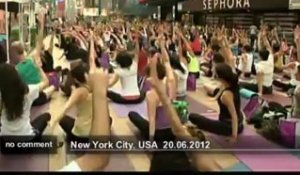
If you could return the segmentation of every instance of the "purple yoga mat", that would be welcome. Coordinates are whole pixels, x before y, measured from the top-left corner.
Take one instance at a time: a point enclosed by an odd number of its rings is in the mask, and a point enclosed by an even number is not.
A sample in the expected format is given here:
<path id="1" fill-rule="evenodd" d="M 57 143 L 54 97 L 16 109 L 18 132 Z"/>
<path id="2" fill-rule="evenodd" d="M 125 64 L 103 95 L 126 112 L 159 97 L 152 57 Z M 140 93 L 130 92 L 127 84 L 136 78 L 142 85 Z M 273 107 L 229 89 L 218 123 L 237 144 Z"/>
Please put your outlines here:
<path id="1" fill-rule="evenodd" d="M 270 101 L 273 102 L 278 102 L 284 106 L 291 105 L 292 101 L 291 98 L 285 97 L 280 95 L 276 95 L 272 94 L 274 95 L 264 95 L 262 98 L 267 101 L 270 102 Z M 241 99 L 241 103 L 242 109 L 246 106 L 249 100 L 242 98 Z"/>
<path id="2" fill-rule="evenodd" d="M 129 112 L 131 112 L 131 111 L 139 113 L 143 118 L 147 119 L 147 106 L 145 101 L 140 104 L 132 105 L 124 105 L 120 104 L 112 103 L 111 104 L 118 117 L 128 117 Z"/>
<path id="3" fill-rule="evenodd" d="M 49 171 L 49 155 L 6 155 L 0 154 L 0 172 L 3 171 L 19 171 L 17 172 L 26 171 Z M 42 114 L 48 112 L 49 110 L 49 103 L 46 104 L 41 106 L 33 107 L 32 106 L 31 113 L 31 120 L 35 119 Z"/>
<path id="4" fill-rule="evenodd" d="M 265 153 L 266 154 L 253 153 L 249 154 L 245 153 L 235 152 L 236 157 L 246 165 L 253 171 L 300 171 L 300 159 L 290 153 L 283 153 L 285 152 L 277 153 L 271 153 L 273 154 Z M 238 143 L 235 147 L 241 147 L 246 145 L 248 147 L 254 147 L 258 144 L 264 146 L 270 146 L 270 148 L 276 148 L 280 149 L 280 147 L 268 141 L 251 129 L 246 127 L 243 133 L 239 137 Z M 200 104 L 192 98 L 188 98 L 189 104 L 190 102 L 191 111 L 201 114 L 211 110 Z M 224 137 L 210 134 L 210 138 L 219 143 L 224 148 L 229 147 L 234 148 L 231 146 L 226 142 Z M 210 115 L 206 116 L 212 119 L 216 119 L 218 118 Z"/>
<path id="5" fill-rule="evenodd" d="M 123 153 L 118 153 L 120 154 L 111 154 L 110 160 L 109 164 L 105 167 L 104 172 L 131 172 L 136 171 L 129 158 L 128 155 L 127 155 Z"/>
<path id="6" fill-rule="evenodd" d="M 29 171 L 27 172 L 34 171 L 49 171 L 49 155 L 2 155 L 1 153 L 0 158 L 0 172 L 3 171 L 8 171 L 12 172 L 13 171 L 24 172 Z"/>
<path id="7" fill-rule="evenodd" d="M 118 104 L 111 102 L 111 104 L 118 117 L 128 117 L 129 112 L 131 112 L 131 111 L 139 113 L 140 115 L 146 119 L 147 119 L 147 106 L 146 101 L 143 102 L 139 104 L 129 105 L 122 104 Z M 117 88 L 113 88 L 109 90 L 111 90 L 115 92 L 120 93 L 121 90 Z"/>

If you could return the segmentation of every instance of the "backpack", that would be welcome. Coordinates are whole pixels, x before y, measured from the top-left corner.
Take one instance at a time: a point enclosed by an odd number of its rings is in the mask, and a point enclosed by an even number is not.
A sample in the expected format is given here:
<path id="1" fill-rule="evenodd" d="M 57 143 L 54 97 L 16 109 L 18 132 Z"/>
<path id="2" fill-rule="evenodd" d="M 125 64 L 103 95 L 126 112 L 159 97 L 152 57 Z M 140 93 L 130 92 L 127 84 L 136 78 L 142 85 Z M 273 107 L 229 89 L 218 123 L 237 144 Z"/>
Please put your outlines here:
<path id="1" fill-rule="evenodd" d="M 288 114 L 288 110 L 280 104 L 276 102 L 270 102 L 263 104 L 258 108 L 257 109 L 249 119 L 248 122 L 248 124 L 253 124 L 256 129 L 260 129 L 265 127 L 265 121 L 272 121 L 278 124 L 279 124 L 279 120 L 283 118 L 287 118 Z"/>
<path id="2" fill-rule="evenodd" d="M 189 119 L 188 120 L 189 116 L 188 106 L 189 106 L 188 102 L 184 101 L 175 101 L 177 100 L 173 101 L 173 105 L 177 112 L 178 116 L 179 116 L 182 123 L 185 124 Z"/>

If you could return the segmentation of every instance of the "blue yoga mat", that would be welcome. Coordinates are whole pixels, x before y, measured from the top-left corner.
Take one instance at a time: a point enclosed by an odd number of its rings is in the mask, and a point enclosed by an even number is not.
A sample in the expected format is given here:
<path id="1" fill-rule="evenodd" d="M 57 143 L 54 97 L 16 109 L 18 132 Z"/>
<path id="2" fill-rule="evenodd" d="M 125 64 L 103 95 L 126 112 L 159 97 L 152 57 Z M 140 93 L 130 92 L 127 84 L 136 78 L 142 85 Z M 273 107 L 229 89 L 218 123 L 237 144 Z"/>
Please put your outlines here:
<path id="1" fill-rule="evenodd" d="M 257 96 L 259 95 L 255 92 L 251 91 L 247 89 L 244 89 L 244 88 L 240 90 L 240 94 L 243 98 L 248 99 L 249 99 L 255 96 Z"/>
<path id="2" fill-rule="evenodd" d="M 229 168 L 224 170 L 224 172 L 252 172 L 250 171 L 252 170 L 243 163 L 241 162 L 237 164 L 232 167 Z"/>

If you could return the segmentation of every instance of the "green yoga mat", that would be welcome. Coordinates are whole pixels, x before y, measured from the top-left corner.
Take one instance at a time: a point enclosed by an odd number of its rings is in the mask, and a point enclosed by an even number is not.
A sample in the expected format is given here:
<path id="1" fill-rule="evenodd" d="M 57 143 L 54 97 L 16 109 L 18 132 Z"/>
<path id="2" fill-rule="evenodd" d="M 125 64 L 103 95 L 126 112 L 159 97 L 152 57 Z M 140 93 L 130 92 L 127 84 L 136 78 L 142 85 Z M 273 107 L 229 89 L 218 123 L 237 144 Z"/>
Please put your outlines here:
<path id="1" fill-rule="evenodd" d="M 35 47 L 38 33 L 38 29 L 36 28 L 32 28 L 30 29 L 31 35 L 31 47 Z"/>

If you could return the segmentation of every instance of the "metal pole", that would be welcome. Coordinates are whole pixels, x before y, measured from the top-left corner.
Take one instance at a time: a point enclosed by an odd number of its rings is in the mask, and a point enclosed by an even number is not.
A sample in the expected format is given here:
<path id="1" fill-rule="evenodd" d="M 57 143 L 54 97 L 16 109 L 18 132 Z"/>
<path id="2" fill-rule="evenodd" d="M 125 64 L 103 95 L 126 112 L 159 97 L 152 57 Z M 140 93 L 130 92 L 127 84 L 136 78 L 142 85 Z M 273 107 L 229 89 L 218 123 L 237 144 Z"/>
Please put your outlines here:
<path id="1" fill-rule="evenodd" d="M 10 52 L 9 46 L 10 48 L 9 39 L 9 18 L 8 5 L 8 1 L 6 1 L 5 4 L 5 10 L 6 14 L 5 12 L 6 22 L 6 43 L 7 59 L 7 63 L 11 62 L 10 61 L 10 55 L 9 50 Z"/>
<path id="2" fill-rule="evenodd" d="M 176 7 L 177 6 L 173 5 L 172 10 L 172 20 L 175 21 L 176 15 Z"/>
<path id="3" fill-rule="evenodd" d="M 19 6 L 19 37 L 22 44 L 24 40 L 23 37 L 23 32 L 24 28 L 23 23 L 23 10 L 22 12 L 23 3 L 20 3 Z"/>
<path id="4" fill-rule="evenodd" d="M 31 50 L 31 38 L 32 26 L 33 28 L 32 23 L 32 13 L 31 15 L 32 11 L 32 8 L 31 10 L 32 6 L 32 1 L 30 1 L 29 4 L 29 14 L 28 19 L 29 25 L 28 23 L 29 32 L 28 37 L 29 47 Z"/>
<path id="5" fill-rule="evenodd" d="M 161 21 L 161 6 L 158 6 L 158 21 Z"/>

